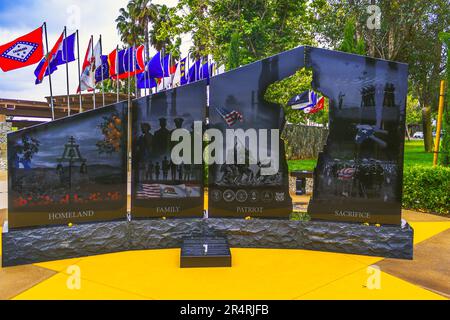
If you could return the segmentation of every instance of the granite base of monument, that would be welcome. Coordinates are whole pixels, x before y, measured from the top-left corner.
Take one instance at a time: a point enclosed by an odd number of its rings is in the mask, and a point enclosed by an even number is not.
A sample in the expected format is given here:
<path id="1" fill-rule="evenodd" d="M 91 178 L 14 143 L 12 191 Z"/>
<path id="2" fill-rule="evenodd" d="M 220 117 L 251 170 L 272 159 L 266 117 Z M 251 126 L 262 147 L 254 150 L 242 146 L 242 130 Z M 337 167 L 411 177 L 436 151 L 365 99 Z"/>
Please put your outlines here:
<path id="1" fill-rule="evenodd" d="M 299 221 L 255 219 L 250 220 L 238 219 L 211 219 L 173 219 L 163 220 L 157 219 L 92 223 L 72 226 L 58 226 L 38 228 L 9 230 L 5 227 L 2 237 L 2 263 L 4 267 L 56 260 L 133 250 L 180 248 L 185 238 L 208 236 L 208 235 L 226 237 L 230 247 L 244 248 L 303 249 L 406 259 L 413 259 L 413 229 L 406 223 L 402 226 L 367 226 L 359 224 L 313 221 L 307 222 Z"/>

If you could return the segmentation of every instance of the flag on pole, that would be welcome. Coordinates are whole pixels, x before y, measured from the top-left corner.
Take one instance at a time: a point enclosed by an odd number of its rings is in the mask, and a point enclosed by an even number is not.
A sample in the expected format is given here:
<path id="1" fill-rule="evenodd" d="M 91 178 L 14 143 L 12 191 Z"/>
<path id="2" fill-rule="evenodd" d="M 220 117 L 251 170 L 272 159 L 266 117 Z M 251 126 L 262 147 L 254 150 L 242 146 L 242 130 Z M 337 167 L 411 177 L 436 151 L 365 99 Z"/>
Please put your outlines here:
<path id="1" fill-rule="evenodd" d="M 162 78 L 170 75 L 170 55 L 167 55 L 163 58 L 161 58 L 161 53 L 159 52 L 148 62 L 147 67 L 148 73 L 150 78 Z"/>
<path id="2" fill-rule="evenodd" d="M 96 44 L 94 48 L 94 66 L 92 67 L 96 68 L 94 70 L 98 67 L 102 65 L 102 47 L 100 39 Z"/>
<path id="3" fill-rule="evenodd" d="M 209 69 L 210 67 L 208 62 L 207 62 L 203 64 L 202 64 L 200 68 L 199 75 L 199 80 L 203 80 L 205 79 L 207 80 L 207 84 L 209 84 L 210 75 L 210 71 Z"/>
<path id="4" fill-rule="evenodd" d="M 101 56 L 102 64 L 96 68 L 95 73 L 95 83 L 99 83 L 102 82 L 102 81 L 110 78 L 110 67 L 108 61 L 109 61 L 108 56 L 104 55 Z M 103 75 L 102 73 L 103 70 Z"/>
<path id="5" fill-rule="evenodd" d="M 202 61 L 198 60 L 190 67 L 189 72 L 189 77 L 188 75 L 189 80 L 189 84 L 190 83 L 200 80 L 200 74 L 201 62 Z"/>
<path id="6" fill-rule="evenodd" d="M 109 74 L 112 79 L 115 79 L 117 75 L 118 71 L 117 70 L 118 65 L 117 64 L 118 60 L 117 56 L 118 54 L 118 50 L 116 49 L 114 49 L 108 56 Z"/>
<path id="7" fill-rule="evenodd" d="M 137 75 L 137 83 L 138 89 L 152 88 L 156 88 L 158 85 L 157 81 L 153 78 L 149 78 L 143 73 L 141 73 Z"/>
<path id="8" fill-rule="evenodd" d="M 49 55 L 50 59 L 43 58 L 38 65 L 34 72 L 36 79 L 35 84 L 40 84 L 45 76 L 47 76 L 57 70 L 57 67 L 76 60 L 75 53 L 75 41 L 76 33 L 73 34 L 65 38 L 60 42 L 61 38 L 58 40 L 53 49 L 56 50 L 52 56 L 53 50 Z"/>
<path id="9" fill-rule="evenodd" d="M 41 27 L 31 32 L 4 45 L 0 46 L 0 68 L 5 72 L 25 67 L 39 62 L 42 58 L 44 54 L 44 48 L 42 39 L 43 29 L 44 28 Z"/>
<path id="10" fill-rule="evenodd" d="M 130 48 L 125 50 L 123 61 L 125 74 L 127 77 L 142 73 L 145 69 L 145 66 L 143 54 L 144 50 L 144 46 L 142 45 L 137 48 L 133 47 Z"/>
<path id="11" fill-rule="evenodd" d="M 92 43 L 92 37 L 89 42 L 88 48 L 85 55 L 84 61 L 82 66 L 81 81 L 81 85 L 78 89 L 77 92 L 89 90 L 87 91 L 93 91 L 95 86 L 94 81 L 95 64 L 95 60 L 96 60 L 94 55 Z"/>
<path id="12" fill-rule="evenodd" d="M 313 106 L 306 108 L 303 110 L 305 113 L 312 114 L 316 113 L 324 108 L 324 101 L 325 103 L 324 97 L 321 97 Z"/>
<path id="13" fill-rule="evenodd" d="M 117 78 L 122 79 L 127 77 L 126 72 L 124 65 L 125 50 L 120 50 L 114 49 L 109 55 L 109 62 L 110 68 L 109 72 L 112 79 L 116 80 Z"/>
<path id="14" fill-rule="evenodd" d="M 290 99 L 287 105 L 291 107 L 292 109 L 297 110 L 301 110 L 308 114 L 312 113 L 316 113 L 324 108 L 324 97 L 319 98 L 318 94 L 312 90 L 308 90 Z"/>

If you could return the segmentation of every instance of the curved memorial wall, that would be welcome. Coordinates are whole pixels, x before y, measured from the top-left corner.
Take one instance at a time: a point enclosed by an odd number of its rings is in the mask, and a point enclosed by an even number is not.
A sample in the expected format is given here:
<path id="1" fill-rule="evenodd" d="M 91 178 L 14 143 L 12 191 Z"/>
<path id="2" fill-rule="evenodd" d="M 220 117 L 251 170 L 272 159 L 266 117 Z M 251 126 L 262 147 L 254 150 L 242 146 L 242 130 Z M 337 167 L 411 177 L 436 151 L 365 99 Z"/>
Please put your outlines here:
<path id="1" fill-rule="evenodd" d="M 413 231 L 407 223 L 401 223 L 402 170 L 407 84 L 407 65 L 311 47 L 299 47 L 211 78 L 134 100 L 131 104 L 122 102 L 8 134 L 8 222 L 3 231 L 3 266 L 130 250 L 180 247 L 184 238 L 224 236 L 231 246 L 249 248 L 298 248 L 412 259 Z M 264 100 L 264 95 L 269 85 L 292 75 L 303 67 L 311 68 L 313 75 L 312 87 L 330 100 L 329 136 L 314 173 L 314 191 L 308 209 L 313 221 L 291 221 L 292 200 L 289 194 L 288 171 L 281 134 L 285 121 L 282 107 Z M 127 143 L 132 147 L 132 165 L 131 212 L 127 212 Z M 208 175 L 208 219 L 203 219 L 206 171 Z M 128 110 L 131 110 L 131 141 L 128 141 Z M 383 226 L 366 226 L 366 222 Z"/>

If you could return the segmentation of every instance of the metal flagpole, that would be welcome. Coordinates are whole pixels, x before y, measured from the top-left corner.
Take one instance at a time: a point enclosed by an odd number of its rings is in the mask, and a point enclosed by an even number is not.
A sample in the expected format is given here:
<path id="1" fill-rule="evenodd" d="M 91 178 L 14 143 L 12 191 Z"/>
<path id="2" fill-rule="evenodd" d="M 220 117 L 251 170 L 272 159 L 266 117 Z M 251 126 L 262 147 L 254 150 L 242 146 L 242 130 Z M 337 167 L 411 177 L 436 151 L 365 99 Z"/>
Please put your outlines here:
<path id="1" fill-rule="evenodd" d="M 101 71 L 102 89 L 102 105 L 105 106 L 105 100 L 104 83 L 104 76 L 103 61 L 102 57 L 103 53 L 102 44 L 102 37 L 100 34 L 100 40 L 99 38 L 100 44 L 100 49 L 101 67 Z"/>
<path id="2" fill-rule="evenodd" d="M 117 103 L 118 103 L 120 99 L 119 96 L 119 85 L 120 85 L 118 72 L 119 68 L 118 69 L 119 59 L 119 49 L 117 45 L 116 48 L 116 62 L 115 69 L 116 75 L 117 93 Z"/>
<path id="3" fill-rule="evenodd" d="M 164 91 L 165 89 L 165 47 L 163 47 L 162 50 L 163 50 L 162 59 L 162 67 L 163 73 L 162 82 L 163 86 L 162 87 Z"/>
<path id="4" fill-rule="evenodd" d="M 93 35 L 91 35 L 91 54 L 89 58 L 90 60 L 90 65 L 92 69 L 93 56 L 94 58 L 94 65 L 95 63 L 94 47 L 93 42 Z M 96 104 L 95 87 L 95 75 L 94 73 L 93 90 L 93 109 L 96 109 Z M 94 72 L 95 74 L 95 69 Z M 92 73 L 92 70 L 91 71 Z"/>
<path id="5" fill-rule="evenodd" d="M 78 66 L 78 70 L 79 84 L 79 113 L 82 113 L 82 100 L 81 83 L 81 74 L 80 57 L 79 38 L 79 32 L 80 31 L 76 30 L 77 44 Z"/>
<path id="6" fill-rule="evenodd" d="M 146 58 L 144 58 L 144 84 L 145 82 L 144 89 L 144 93 L 146 97 L 147 95 L 147 63 Z M 146 50 L 147 50 L 144 46 L 144 57 L 148 57 L 147 56 L 147 54 Z"/>
<path id="7" fill-rule="evenodd" d="M 51 75 L 49 71 L 49 78 L 48 76 L 49 81 L 50 91 L 50 103 L 52 116 L 52 120 L 55 120 L 54 104 L 53 99 L 53 95 L 52 86 Z M 46 45 L 46 56 L 47 64 L 49 64 L 49 54 L 48 43 L 47 26 L 45 21 L 43 25 L 44 29 Z M 49 67 L 48 65 L 47 68 Z"/>
<path id="8" fill-rule="evenodd" d="M 137 71 L 137 51 L 135 45 L 133 48 L 133 58 L 134 56 L 133 63 L 134 78 L 135 82 L 135 98 L 138 98 L 138 94 L 137 79 L 136 73 Z"/>
<path id="9" fill-rule="evenodd" d="M 128 54 L 128 78 L 127 76 L 128 80 L 128 100 L 130 100 L 131 83 L 130 80 L 130 74 L 131 58 L 130 60 L 131 55 L 129 51 Z"/>
<path id="10" fill-rule="evenodd" d="M 188 52 L 187 61 L 187 68 L 186 72 L 188 73 L 184 74 L 188 77 L 186 77 L 187 79 L 187 83 L 190 83 L 190 54 L 192 53 Z"/>
<path id="11" fill-rule="evenodd" d="M 67 57 L 68 56 L 67 39 L 67 28 L 65 25 L 64 30 L 64 49 L 65 57 L 63 53 L 63 55 L 65 60 L 66 68 L 66 75 L 67 95 L 67 100 L 68 116 L 72 115 L 71 114 L 70 98 L 69 83 L 69 73 Z"/>

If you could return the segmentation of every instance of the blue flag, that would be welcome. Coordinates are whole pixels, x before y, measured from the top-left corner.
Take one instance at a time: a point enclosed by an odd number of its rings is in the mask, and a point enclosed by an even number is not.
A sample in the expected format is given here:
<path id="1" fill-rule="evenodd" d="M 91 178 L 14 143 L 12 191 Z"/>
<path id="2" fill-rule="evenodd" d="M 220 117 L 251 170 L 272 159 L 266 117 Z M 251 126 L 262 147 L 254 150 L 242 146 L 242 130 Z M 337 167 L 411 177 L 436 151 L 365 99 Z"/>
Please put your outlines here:
<path id="1" fill-rule="evenodd" d="M 95 71 L 95 82 L 98 83 L 103 81 L 101 80 L 104 80 L 109 79 L 110 75 L 109 74 L 109 69 L 108 56 L 104 55 L 102 55 L 101 58 L 102 62 L 102 66 L 98 67 Z M 102 74 L 102 70 L 103 72 L 103 77 Z"/>
<path id="2" fill-rule="evenodd" d="M 187 58 L 183 58 L 179 63 L 180 75 L 179 73 L 180 81 L 180 85 L 184 85 L 189 83 L 189 80 L 188 75 L 186 61 L 187 63 Z"/>
<path id="3" fill-rule="evenodd" d="M 208 62 L 205 62 L 200 68 L 200 75 L 199 75 L 201 80 L 205 79 L 207 80 L 207 84 L 209 84 L 210 74 L 209 67 L 210 67 Z"/>
<path id="4" fill-rule="evenodd" d="M 161 54 L 159 51 L 149 62 L 147 65 L 148 75 L 150 75 L 149 79 L 150 78 L 161 78 L 170 76 L 170 65 L 169 67 L 170 61 L 170 55 L 166 55 L 162 60 L 161 58 Z"/>
<path id="5" fill-rule="evenodd" d="M 200 60 L 198 60 L 190 67 L 189 72 L 189 83 L 191 83 L 200 80 L 200 72 L 201 64 Z"/>
<path id="6" fill-rule="evenodd" d="M 157 87 L 157 83 L 154 78 L 150 78 L 149 79 L 148 74 L 144 76 L 144 73 L 141 73 L 136 76 L 137 81 L 137 85 L 138 89 L 151 88 Z"/>
<path id="7" fill-rule="evenodd" d="M 75 55 L 75 41 L 76 33 L 73 34 L 64 39 L 61 44 L 56 53 L 49 63 L 44 75 L 44 77 L 47 76 L 57 70 L 57 66 L 69 63 L 76 60 Z M 45 59 L 42 59 L 35 70 L 34 73 L 37 78 L 35 83 L 38 84 L 42 82 L 37 79 L 45 63 Z"/>

